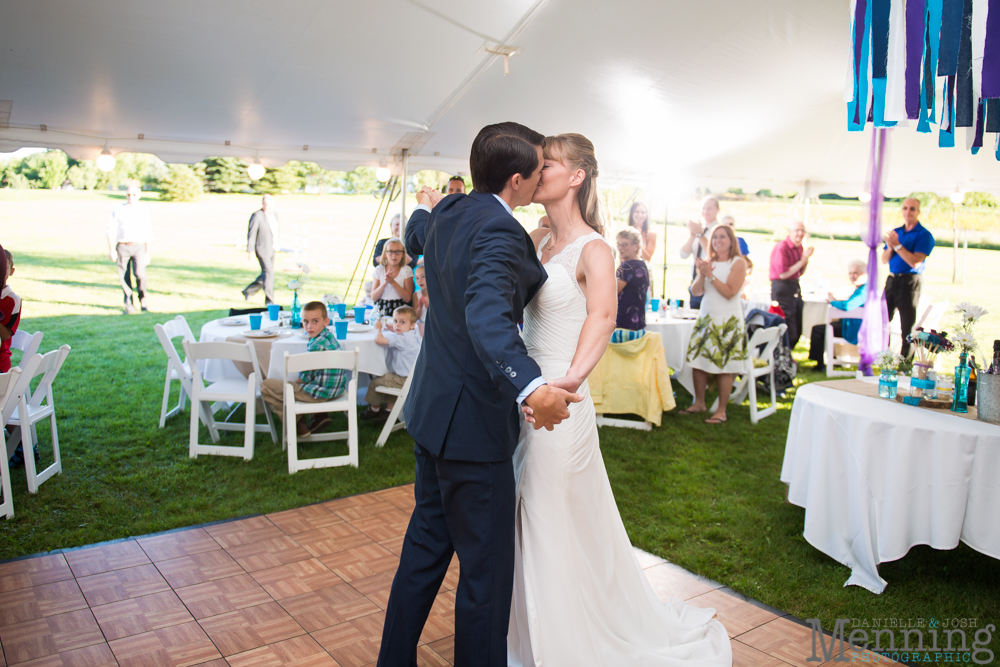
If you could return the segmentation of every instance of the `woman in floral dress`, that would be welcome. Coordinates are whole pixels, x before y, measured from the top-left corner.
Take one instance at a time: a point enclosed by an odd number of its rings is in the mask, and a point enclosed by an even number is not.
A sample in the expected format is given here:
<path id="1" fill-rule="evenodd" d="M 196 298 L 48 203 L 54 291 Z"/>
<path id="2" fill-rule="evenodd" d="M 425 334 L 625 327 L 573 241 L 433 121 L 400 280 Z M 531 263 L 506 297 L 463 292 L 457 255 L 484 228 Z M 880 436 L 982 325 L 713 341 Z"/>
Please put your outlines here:
<path id="1" fill-rule="evenodd" d="M 746 333 L 740 294 L 746 276 L 747 264 L 741 254 L 733 228 L 720 224 L 712 232 L 708 261 L 697 259 L 697 275 L 691 288 L 692 296 L 703 296 L 699 316 L 690 340 L 687 355 L 687 363 L 692 367 L 695 395 L 693 404 L 682 414 L 691 414 L 706 411 L 705 393 L 709 375 L 718 375 L 719 401 L 718 409 L 705 423 L 720 424 L 727 420 L 726 411 L 733 385 L 734 374 L 745 371 L 748 357 Z"/>

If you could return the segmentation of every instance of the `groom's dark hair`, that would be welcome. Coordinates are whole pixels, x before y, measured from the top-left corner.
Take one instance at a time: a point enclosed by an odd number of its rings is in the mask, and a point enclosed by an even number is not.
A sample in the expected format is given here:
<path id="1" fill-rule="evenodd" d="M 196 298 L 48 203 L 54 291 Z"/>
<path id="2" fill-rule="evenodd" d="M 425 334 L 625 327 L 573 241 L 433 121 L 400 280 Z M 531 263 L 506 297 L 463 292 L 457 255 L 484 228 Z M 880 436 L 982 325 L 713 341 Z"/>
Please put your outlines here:
<path id="1" fill-rule="evenodd" d="M 513 122 L 505 122 L 484 127 L 479 133 L 473 143 L 470 159 L 470 170 L 474 189 L 479 192 L 493 194 L 500 194 L 513 174 L 519 174 L 528 179 L 537 168 L 539 163 L 537 148 L 542 146 L 544 141 L 543 135 L 523 125 Z"/>

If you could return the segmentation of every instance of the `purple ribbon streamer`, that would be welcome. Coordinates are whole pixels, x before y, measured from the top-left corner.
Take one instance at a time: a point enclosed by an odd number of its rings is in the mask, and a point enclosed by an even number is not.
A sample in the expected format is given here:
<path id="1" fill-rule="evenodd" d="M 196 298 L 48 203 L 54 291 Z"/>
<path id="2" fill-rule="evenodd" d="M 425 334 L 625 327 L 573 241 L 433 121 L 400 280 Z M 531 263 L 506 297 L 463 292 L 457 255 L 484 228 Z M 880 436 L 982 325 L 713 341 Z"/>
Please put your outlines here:
<path id="1" fill-rule="evenodd" d="M 1000 98 L 1000 6 L 995 2 L 990 2 L 986 21 L 984 55 L 981 86 L 982 98 Z"/>
<path id="2" fill-rule="evenodd" d="M 853 121 L 855 125 L 863 124 L 860 112 L 861 106 L 868 100 L 861 101 L 859 97 L 861 88 L 860 84 L 861 72 L 860 72 L 863 54 L 863 46 L 865 41 L 867 0 L 857 0 L 854 21 L 854 84 L 855 112 Z M 863 74 L 867 79 L 867 71 Z"/>
<path id="3" fill-rule="evenodd" d="M 868 277 L 863 318 L 858 337 L 860 360 L 859 369 L 866 375 L 872 375 L 871 366 L 878 354 L 888 346 L 888 314 L 884 294 L 879 294 L 878 283 L 878 246 L 881 239 L 881 213 L 883 198 L 882 188 L 884 177 L 887 133 L 885 128 L 874 129 L 870 155 L 871 195 L 868 226 L 862 228 L 862 240 L 869 249 L 867 268 Z"/>
<path id="4" fill-rule="evenodd" d="M 908 119 L 918 119 L 919 115 L 921 83 L 921 67 L 924 48 L 924 38 L 926 27 L 926 7 L 925 0 L 908 0 L 905 10 L 906 51 L 905 74 L 905 106 Z"/>

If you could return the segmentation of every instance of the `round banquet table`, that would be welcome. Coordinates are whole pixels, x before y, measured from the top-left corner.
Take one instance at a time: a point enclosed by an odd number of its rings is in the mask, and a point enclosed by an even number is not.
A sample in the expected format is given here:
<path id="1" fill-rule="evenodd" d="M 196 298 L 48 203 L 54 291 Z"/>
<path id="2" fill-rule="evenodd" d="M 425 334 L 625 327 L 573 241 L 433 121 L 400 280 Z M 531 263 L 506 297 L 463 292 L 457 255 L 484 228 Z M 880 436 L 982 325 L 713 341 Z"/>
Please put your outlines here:
<path id="1" fill-rule="evenodd" d="M 284 371 L 284 353 L 297 354 L 306 353 L 307 339 L 294 332 L 285 329 L 283 334 L 274 338 L 249 339 L 242 335 L 249 327 L 249 318 L 245 316 L 238 316 L 245 321 L 246 325 L 230 326 L 222 324 L 222 319 L 210 321 L 201 328 L 199 342 L 216 342 L 253 340 L 264 377 L 282 378 Z M 359 371 L 375 375 L 385 375 L 388 371 L 385 361 L 384 349 L 375 342 L 375 330 L 358 333 L 348 333 L 346 340 L 338 341 L 344 350 L 359 349 Z M 213 359 L 199 362 L 199 367 L 205 379 L 211 382 L 226 378 L 240 378 L 244 377 L 232 361 Z M 261 328 L 275 327 L 277 323 L 267 319 L 266 312 Z M 333 332 L 333 324 L 328 329 Z"/>
<path id="2" fill-rule="evenodd" d="M 695 323 L 696 311 L 691 311 L 692 315 L 686 318 L 676 318 L 664 313 L 646 313 L 646 330 L 660 333 L 663 345 L 667 364 L 674 370 L 675 378 L 687 391 L 693 395 L 693 382 L 691 370 L 686 363 L 686 355 L 689 342 Z"/>
<path id="3" fill-rule="evenodd" d="M 961 541 L 981 553 L 1000 559 L 1000 474 L 1000 426 L 959 417 L 947 411 L 916 408 L 892 401 L 855 394 L 819 384 L 810 384 L 799 388 L 792 408 L 780 481 L 788 485 L 788 501 L 805 509 L 804 537 L 811 545 L 853 570 L 845 585 L 858 585 L 880 594 L 888 583 L 878 575 L 877 564 L 902 558 L 914 545 L 928 545 L 936 549 L 953 549 Z"/>

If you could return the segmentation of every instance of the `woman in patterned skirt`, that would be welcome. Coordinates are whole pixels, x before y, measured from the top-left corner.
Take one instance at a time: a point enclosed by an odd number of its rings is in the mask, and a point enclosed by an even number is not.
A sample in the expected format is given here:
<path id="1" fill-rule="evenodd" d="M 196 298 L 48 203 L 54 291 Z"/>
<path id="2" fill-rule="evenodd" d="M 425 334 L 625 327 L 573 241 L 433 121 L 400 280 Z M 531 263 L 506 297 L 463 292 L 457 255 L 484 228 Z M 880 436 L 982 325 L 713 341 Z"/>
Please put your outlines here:
<path id="1" fill-rule="evenodd" d="M 746 276 L 747 264 L 741 254 L 733 228 L 720 224 L 714 229 L 710 242 L 709 261 L 697 259 L 697 275 L 691 287 L 692 296 L 703 296 L 699 316 L 690 340 L 687 355 L 687 363 L 692 367 L 695 395 L 693 404 L 682 414 L 691 414 L 706 411 L 705 393 L 709 375 L 718 375 L 719 401 L 718 409 L 705 423 L 720 424 L 727 420 L 726 411 L 733 385 L 734 374 L 745 371 L 748 357 L 746 333 L 740 294 Z"/>

